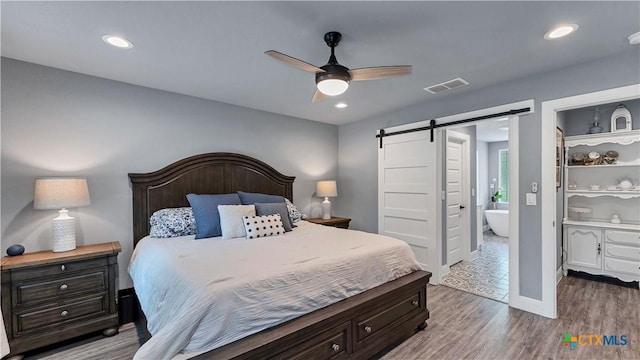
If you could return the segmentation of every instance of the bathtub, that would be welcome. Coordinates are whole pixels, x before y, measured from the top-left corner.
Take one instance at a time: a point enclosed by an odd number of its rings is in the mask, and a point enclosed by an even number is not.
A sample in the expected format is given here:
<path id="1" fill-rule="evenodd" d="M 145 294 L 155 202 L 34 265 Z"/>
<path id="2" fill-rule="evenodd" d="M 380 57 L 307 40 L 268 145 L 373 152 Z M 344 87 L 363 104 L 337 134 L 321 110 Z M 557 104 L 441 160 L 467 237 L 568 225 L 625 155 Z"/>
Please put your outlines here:
<path id="1" fill-rule="evenodd" d="M 490 228 L 497 235 L 503 237 L 509 237 L 509 210 L 485 210 L 484 213 Z"/>

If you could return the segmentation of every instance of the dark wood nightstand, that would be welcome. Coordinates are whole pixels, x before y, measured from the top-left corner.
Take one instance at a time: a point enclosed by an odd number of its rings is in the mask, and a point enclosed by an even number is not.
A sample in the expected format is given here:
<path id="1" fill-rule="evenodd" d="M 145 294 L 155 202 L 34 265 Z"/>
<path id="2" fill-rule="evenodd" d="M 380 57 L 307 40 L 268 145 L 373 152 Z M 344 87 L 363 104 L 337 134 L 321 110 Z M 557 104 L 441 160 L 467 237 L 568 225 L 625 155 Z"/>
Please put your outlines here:
<path id="1" fill-rule="evenodd" d="M 101 330 L 105 336 L 116 335 L 119 323 L 116 302 L 117 256 L 121 249 L 119 241 L 78 247 L 75 250 L 57 253 L 50 251 L 35 252 L 13 257 L 5 256 L 1 262 L 2 310 L 12 356 L 18 355 L 27 351 L 81 335 Z"/>
<path id="2" fill-rule="evenodd" d="M 313 223 L 322 225 L 335 227 L 340 228 L 347 229 L 349 228 L 350 218 L 335 217 L 330 217 L 332 218 L 327 220 L 320 218 L 314 218 L 306 219 L 306 221 Z"/>

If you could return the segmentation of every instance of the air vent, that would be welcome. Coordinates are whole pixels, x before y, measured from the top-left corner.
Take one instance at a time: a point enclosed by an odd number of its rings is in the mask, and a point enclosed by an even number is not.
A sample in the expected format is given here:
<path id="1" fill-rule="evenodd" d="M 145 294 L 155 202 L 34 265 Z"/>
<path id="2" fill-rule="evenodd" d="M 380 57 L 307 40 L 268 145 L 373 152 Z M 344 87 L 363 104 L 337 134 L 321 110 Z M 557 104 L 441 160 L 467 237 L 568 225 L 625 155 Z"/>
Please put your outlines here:
<path id="1" fill-rule="evenodd" d="M 461 78 L 457 78 L 445 82 L 428 87 L 423 89 L 433 94 L 441 93 L 442 92 L 456 88 L 468 85 L 469 83 L 465 80 Z"/>

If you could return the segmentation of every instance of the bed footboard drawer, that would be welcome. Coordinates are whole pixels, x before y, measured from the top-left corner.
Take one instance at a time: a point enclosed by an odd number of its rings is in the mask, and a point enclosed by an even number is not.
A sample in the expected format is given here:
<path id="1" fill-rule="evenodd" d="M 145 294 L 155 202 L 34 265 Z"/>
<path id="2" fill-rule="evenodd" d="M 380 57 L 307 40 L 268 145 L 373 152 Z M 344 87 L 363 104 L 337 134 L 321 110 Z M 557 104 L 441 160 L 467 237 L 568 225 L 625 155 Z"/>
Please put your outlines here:
<path id="1" fill-rule="evenodd" d="M 347 358 L 352 349 L 349 349 L 350 339 L 350 322 L 346 322 L 316 336 L 312 339 L 301 343 L 280 354 L 274 358 L 279 359 L 314 360 L 337 359 L 342 359 Z"/>
<path id="2" fill-rule="evenodd" d="M 426 306 L 425 295 L 424 297 L 419 290 L 408 295 L 403 296 L 400 300 L 373 311 L 357 319 L 354 324 L 355 326 L 356 348 L 365 343 L 374 342 L 379 338 L 385 336 L 397 326 L 399 326 L 409 318 L 413 318 L 422 311 L 426 312 Z"/>

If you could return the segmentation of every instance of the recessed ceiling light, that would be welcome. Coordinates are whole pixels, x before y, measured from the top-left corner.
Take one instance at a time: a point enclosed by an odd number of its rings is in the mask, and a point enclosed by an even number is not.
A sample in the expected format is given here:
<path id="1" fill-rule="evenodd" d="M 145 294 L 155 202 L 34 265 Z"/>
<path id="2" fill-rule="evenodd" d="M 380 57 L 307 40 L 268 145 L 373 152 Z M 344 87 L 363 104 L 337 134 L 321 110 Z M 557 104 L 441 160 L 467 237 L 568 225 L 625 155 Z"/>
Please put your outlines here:
<path id="1" fill-rule="evenodd" d="M 102 37 L 103 41 L 112 46 L 123 49 L 129 49 L 133 47 L 133 44 L 128 40 L 120 36 L 114 35 L 105 35 Z"/>
<path id="2" fill-rule="evenodd" d="M 341 102 L 336 104 L 335 103 L 335 107 L 340 109 L 345 108 L 348 106 L 346 103 Z"/>
<path id="3" fill-rule="evenodd" d="M 574 32 L 578 29 L 578 25 L 574 24 L 562 24 L 564 25 L 559 25 L 548 31 L 544 36 L 545 39 L 551 40 L 563 37 L 568 35 Z"/>
<path id="4" fill-rule="evenodd" d="M 631 35 L 627 38 L 629 42 L 631 45 L 635 45 L 640 44 L 640 32 L 638 32 Z"/>

